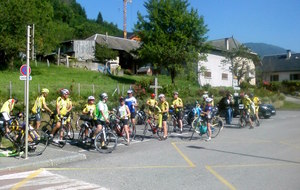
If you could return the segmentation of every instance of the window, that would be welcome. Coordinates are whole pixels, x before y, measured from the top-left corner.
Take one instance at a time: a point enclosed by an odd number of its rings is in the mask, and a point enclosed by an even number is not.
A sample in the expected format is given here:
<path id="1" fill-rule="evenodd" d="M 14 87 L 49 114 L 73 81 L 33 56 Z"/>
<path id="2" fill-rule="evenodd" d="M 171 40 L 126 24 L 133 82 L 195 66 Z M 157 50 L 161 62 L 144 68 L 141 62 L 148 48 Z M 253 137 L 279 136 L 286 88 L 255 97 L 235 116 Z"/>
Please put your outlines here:
<path id="1" fill-rule="evenodd" d="M 290 74 L 290 80 L 300 80 L 300 73 L 296 73 L 298 74 Z"/>
<path id="2" fill-rule="evenodd" d="M 211 78 L 211 72 L 206 71 L 204 74 L 204 77 L 207 78 Z"/>
<path id="3" fill-rule="evenodd" d="M 273 81 L 279 81 L 279 75 L 270 75 L 270 79 L 271 83 Z"/>
<path id="4" fill-rule="evenodd" d="M 222 73 L 222 80 L 228 80 L 228 74 L 226 73 Z"/>

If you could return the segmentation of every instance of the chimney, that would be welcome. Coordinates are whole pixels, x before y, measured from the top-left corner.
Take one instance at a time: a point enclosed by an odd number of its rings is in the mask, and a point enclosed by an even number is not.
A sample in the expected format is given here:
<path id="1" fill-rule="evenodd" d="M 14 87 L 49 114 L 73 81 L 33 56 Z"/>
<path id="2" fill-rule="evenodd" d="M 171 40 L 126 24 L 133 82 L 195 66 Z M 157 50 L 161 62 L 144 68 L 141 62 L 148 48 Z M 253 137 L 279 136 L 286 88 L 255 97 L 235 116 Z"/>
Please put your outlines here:
<path id="1" fill-rule="evenodd" d="M 287 59 L 290 59 L 291 57 L 291 50 L 287 50 Z"/>
<path id="2" fill-rule="evenodd" d="M 225 38 L 225 50 L 227 50 L 228 52 L 229 48 L 229 38 Z"/>

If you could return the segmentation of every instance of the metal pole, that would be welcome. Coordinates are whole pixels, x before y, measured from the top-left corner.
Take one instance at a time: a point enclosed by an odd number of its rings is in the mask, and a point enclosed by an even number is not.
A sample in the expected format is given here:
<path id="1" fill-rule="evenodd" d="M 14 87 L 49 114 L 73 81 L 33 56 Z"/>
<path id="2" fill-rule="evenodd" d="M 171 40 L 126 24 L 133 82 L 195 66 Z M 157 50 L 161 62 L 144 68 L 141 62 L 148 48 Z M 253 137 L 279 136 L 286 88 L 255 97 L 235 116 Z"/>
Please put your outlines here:
<path id="1" fill-rule="evenodd" d="M 29 113 L 29 78 L 30 56 L 30 26 L 27 26 L 27 65 L 26 82 L 26 120 L 25 137 L 25 159 L 27 159 L 28 153 L 28 137 L 29 121 L 29 117 L 28 119 Z"/>
<path id="2" fill-rule="evenodd" d="M 80 98 L 80 83 L 78 83 L 78 92 Z"/>
<path id="3" fill-rule="evenodd" d="M 36 59 L 35 58 L 34 51 L 35 51 L 34 46 L 34 40 L 35 30 L 35 26 L 33 23 L 32 28 L 32 45 L 31 43 L 32 50 L 31 48 L 32 52 L 31 59 L 32 61 Z"/>
<path id="4" fill-rule="evenodd" d="M 60 47 L 58 50 L 57 63 L 58 67 L 60 64 Z"/>

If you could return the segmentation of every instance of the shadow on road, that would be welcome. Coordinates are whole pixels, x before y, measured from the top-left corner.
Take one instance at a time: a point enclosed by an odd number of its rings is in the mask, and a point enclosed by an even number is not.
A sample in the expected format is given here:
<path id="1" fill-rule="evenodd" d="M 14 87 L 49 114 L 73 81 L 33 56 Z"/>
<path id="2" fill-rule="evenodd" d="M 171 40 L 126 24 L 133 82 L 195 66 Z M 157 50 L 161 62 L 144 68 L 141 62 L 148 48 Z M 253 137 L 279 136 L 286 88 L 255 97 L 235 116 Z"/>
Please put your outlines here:
<path id="1" fill-rule="evenodd" d="M 236 155 L 240 156 L 251 157 L 255 158 L 266 159 L 276 161 L 285 162 L 289 163 L 300 164 L 300 162 L 288 160 L 281 159 L 269 157 L 263 156 L 254 155 L 242 153 L 227 151 L 215 149 L 207 148 L 199 146 L 191 145 L 190 146 L 186 146 L 189 148 L 205 150 L 210 151 L 219 152 L 223 153 Z"/>

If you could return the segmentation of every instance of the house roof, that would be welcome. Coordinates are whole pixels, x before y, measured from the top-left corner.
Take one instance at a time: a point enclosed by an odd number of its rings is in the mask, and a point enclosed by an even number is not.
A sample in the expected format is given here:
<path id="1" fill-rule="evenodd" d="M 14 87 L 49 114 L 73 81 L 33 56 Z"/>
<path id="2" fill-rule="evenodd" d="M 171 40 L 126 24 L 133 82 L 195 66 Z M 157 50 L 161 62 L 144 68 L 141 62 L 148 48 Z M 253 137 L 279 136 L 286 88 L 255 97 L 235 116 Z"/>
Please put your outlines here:
<path id="1" fill-rule="evenodd" d="M 94 40 L 99 44 L 107 44 L 109 49 L 110 48 L 116 50 L 121 50 L 131 53 L 129 52 L 140 47 L 140 45 L 137 41 L 133 40 L 126 39 L 118 37 L 111 36 L 100 34 L 96 34 L 86 39 L 87 40 Z"/>
<path id="2" fill-rule="evenodd" d="M 287 54 L 275 55 L 269 56 L 265 56 L 262 61 L 262 68 L 263 72 L 282 72 L 295 71 L 299 71 L 300 73 L 300 53 L 294 53 L 296 54 L 291 54 L 291 56 L 288 60 L 287 58 Z"/>
<path id="3" fill-rule="evenodd" d="M 227 51 L 226 50 L 225 40 L 228 39 L 229 46 L 229 50 L 231 50 L 237 48 L 241 45 L 241 43 L 237 41 L 237 40 L 232 37 L 228 38 L 226 38 L 215 40 L 208 41 L 208 42 L 212 47 L 212 49 L 217 50 Z"/>

